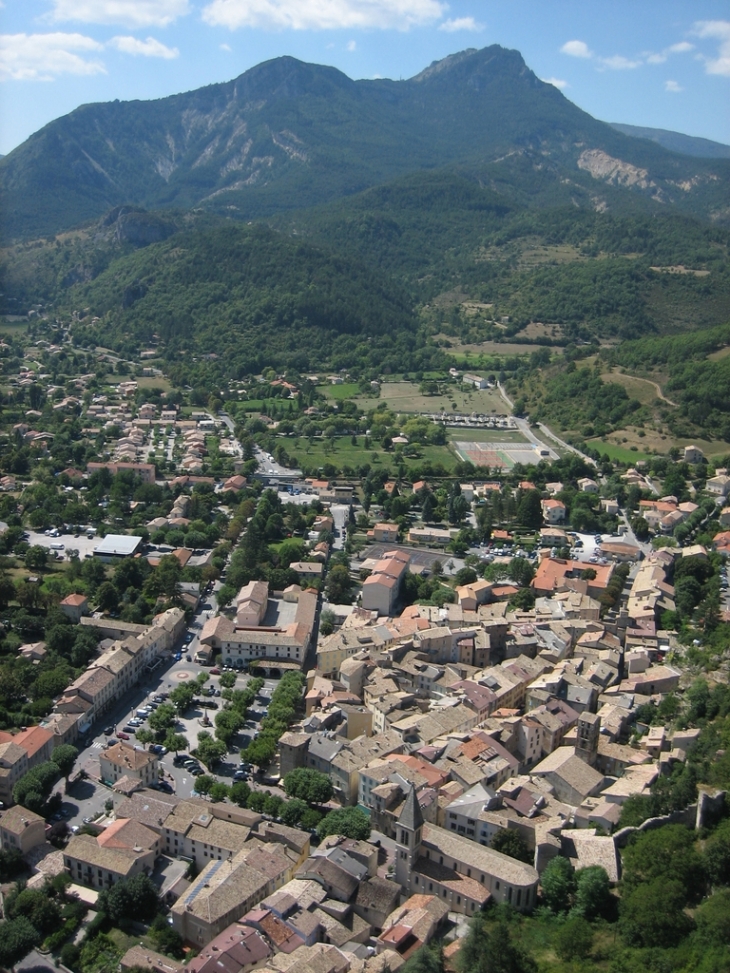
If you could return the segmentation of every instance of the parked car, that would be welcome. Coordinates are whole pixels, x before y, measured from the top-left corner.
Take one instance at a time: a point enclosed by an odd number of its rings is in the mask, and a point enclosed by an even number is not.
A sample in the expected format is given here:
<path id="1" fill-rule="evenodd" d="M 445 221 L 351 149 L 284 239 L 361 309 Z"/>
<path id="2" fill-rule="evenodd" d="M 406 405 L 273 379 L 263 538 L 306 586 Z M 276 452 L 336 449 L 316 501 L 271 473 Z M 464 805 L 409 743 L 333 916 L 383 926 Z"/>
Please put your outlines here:
<path id="1" fill-rule="evenodd" d="M 115 726 L 112 725 L 105 727 L 104 732 L 105 735 L 109 736 L 113 734 L 114 732 L 114 727 Z"/>
<path id="2" fill-rule="evenodd" d="M 122 740 L 129 740 L 130 738 L 129 734 L 125 732 L 121 731 L 117 733 L 117 737 Z"/>

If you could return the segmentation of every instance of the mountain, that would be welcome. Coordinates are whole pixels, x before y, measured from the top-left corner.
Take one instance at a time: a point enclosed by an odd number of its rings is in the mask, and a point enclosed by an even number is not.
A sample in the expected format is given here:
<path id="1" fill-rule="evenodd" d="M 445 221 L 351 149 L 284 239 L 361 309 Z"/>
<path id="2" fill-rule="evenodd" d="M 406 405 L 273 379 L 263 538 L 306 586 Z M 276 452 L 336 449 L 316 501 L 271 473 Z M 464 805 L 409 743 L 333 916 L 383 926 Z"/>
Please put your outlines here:
<path id="1" fill-rule="evenodd" d="M 629 125 L 618 123 L 610 123 L 614 129 L 632 137 L 648 139 L 657 143 L 670 151 L 694 157 L 712 159 L 730 159 L 730 146 L 700 137 L 695 137 L 667 130 Z"/>
<path id="2" fill-rule="evenodd" d="M 463 167 L 509 200 L 536 206 L 564 202 L 602 209 L 627 196 L 645 208 L 674 207 L 719 221 L 730 220 L 727 196 L 730 162 L 682 157 L 646 140 L 631 138 L 577 108 L 554 87 L 539 80 L 517 52 L 495 46 L 448 56 L 407 81 L 377 80 L 353 81 L 337 70 L 283 57 L 256 66 L 233 81 L 158 100 L 85 105 L 44 127 L 0 162 L 0 193 L 3 199 L 2 234 L 5 239 L 24 239 L 51 234 L 98 218 L 111 207 L 128 204 L 150 208 L 203 208 L 240 219 L 253 219 L 346 197 L 408 173 L 452 165 Z"/>

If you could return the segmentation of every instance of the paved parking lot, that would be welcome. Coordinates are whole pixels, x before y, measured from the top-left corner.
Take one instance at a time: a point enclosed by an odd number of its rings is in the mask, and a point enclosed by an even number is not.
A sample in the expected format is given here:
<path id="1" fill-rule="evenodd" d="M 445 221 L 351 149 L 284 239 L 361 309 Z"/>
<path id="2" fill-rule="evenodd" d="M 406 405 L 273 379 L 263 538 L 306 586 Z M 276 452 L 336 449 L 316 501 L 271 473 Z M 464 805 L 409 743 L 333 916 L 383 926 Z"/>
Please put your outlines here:
<path id="1" fill-rule="evenodd" d="M 431 570 L 434 561 L 440 561 L 446 573 L 450 573 L 446 566 L 453 561 L 453 572 L 457 571 L 464 566 L 464 561 L 451 555 L 448 551 L 409 547 L 397 544 L 372 544 L 361 552 L 360 559 L 380 559 L 389 551 L 398 550 L 408 554 L 413 566 L 417 566 Z"/>
<path id="2" fill-rule="evenodd" d="M 92 554 L 99 543 L 99 539 L 96 535 L 90 540 L 85 533 L 80 533 L 78 537 L 73 533 L 62 533 L 57 537 L 51 537 L 42 532 L 28 531 L 27 543 L 31 546 L 41 546 L 50 550 L 52 554 L 59 554 L 63 558 L 67 558 L 69 549 L 78 551 L 78 555 L 82 561 L 87 554 Z M 53 550 L 52 545 L 63 544 L 63 550 Z"/>
<path id="3" fill-rule="evenodd" d="M 210 673 L 209 669 L 187 661 L 184 654 L 180 662 L 173 658 L 154 672 L 144 686 L 133 691 L 95 727 L 95 736 L 81 752 L 77 761 L 76 770 L 83 768 L 94 770 L 98 767 L 99 756 L 110 736 L 102 731 L 109 725 L 116 732 L 123 729 L 136 712 L 157 694 L 170 691 L 182 682 L 195 679 L 200 672 Z M 68 826 L 81 826 L 85 817 L 93 817 L 103 811 L 107 800 L 119 805 L 122 798 L 105 786 L 86 779 L 70 785 L 63 800 Z M 214 717 L 223 703 L 222 697 L 208 697 L 201 695 L 200 699 L 208 699 L 217 703 L 218 709 L 209 709 L 196 705 L 179 718 L 175 731 L 185 736 L 189 742 L 188 753 L 196 747 L 199 732 L 204 729 L 214 734 Z M 195 778 L 183 767 L 174 766 L 174 753 L 169 753 L 160 758 L 160 767 L 178 798 L 190 797 L 194 790 Z M 233 775 L 240 764 L 239 750 L 246 742 L 240 734 L 231 742 L 228 756 L 216 767 L 213 775 L 224 783 L 231 784 Z M 261 716 L 248 723 L 242 732 L 251 738 L 259 731 Z M 243 689 L 250 677 L 238 673 L 235 689 Z M 265 680 L 264 689 L 270 696 L 277 684 L 277 680 Z M 206 685 L 220 689 L 219 676 L 211 675 Z M 134 745 L 135 737 L 130 735 L 129 743 Z M 206 724 L 206 713 L 210 722 Z"/>

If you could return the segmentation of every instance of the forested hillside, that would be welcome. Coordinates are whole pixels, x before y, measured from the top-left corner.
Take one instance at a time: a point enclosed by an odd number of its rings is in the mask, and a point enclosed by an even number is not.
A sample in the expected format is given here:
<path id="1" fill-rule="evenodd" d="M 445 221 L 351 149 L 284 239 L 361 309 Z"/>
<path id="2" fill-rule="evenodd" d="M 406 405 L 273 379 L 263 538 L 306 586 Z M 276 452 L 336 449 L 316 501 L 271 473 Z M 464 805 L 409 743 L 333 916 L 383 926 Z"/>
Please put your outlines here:
<path id="1" fill-rule="evenodd" d="M 210 229 L 183 231 L 164 242 L 118 258 L 91 283 L 78 285 L 68 293 L 76 306 L 89 307 L 89 313 L 73 331 L 82 341 L 90 340 L 126 353 L 157 342 L 175 381 L 183 385 L 193 370 L 199 382 L 206 370 L 231 377 L 258 373 L 267 366 L 305 370 L 317 363 L 331 367 L 397 367 L 407 358 L 416 367 L 426 367 L 442 354 L 435 347 L 422 345 L 417 337 L 417 323 L 404 292 L 368 269 L 310 244 L 293 241 L 261 226 L 245 227 L 229 224 Z"/>
<path id="2" fill-rule="evenodd" d="M 556 326 L 554 343 L 623 338 L 705 327 L 726 322 L 730 300 L 730 234 L 724 229 L 672 213 L 657 214 L 597 212 L 569 205 L 540 209 L 510 203 L 466 173 L 444 170 L 413 175 L 324 208 L 276 220 L 278 226 L 348 253 L 398 278 L 408 287 L 415 304 L 429 304 L 445 292 L 451 296 L 426 316 L 435 325 L 470 342 L 516 336 L 532 321 Z M 477 318 L 460 308 L 465 301 L 494 305 Z"/>

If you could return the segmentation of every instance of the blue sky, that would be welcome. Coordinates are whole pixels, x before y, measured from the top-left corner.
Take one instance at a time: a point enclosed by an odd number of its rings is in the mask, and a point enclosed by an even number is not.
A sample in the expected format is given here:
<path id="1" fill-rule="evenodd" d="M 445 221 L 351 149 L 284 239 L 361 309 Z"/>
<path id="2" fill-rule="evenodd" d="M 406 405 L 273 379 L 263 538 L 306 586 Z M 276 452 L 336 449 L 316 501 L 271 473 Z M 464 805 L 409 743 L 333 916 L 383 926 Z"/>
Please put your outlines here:
<path id="1" fill-rule="evenodd" d="M 307 61 L 335 66 L 353 78 L 409 78 L 433 61 L 456 51 L 496 43 L 519 50 L 537 75 L 558 85 L 573 102 L 600 119 L 670 129 L 730 143 L 730 4 L 725 0 L 447 0 L 55 0 L 0 0 L 0 153 L 6 153 L 51 120 L 87 102 L 155 98 L 234 78 L 259 62 L 285 54 Z"/>

